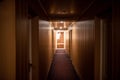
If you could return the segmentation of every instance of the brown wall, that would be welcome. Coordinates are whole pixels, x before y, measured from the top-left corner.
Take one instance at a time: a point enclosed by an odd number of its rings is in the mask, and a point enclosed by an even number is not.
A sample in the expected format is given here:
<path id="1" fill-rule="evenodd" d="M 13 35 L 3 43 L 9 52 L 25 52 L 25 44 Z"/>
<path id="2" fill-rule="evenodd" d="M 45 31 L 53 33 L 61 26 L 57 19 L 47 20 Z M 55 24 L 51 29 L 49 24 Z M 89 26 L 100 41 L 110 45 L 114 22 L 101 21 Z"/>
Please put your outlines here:
<path id="1" fill-rule="evenodd" d="M 53 39 L 53 46 L 54 44 L 53 48 L 54 53 L 56 49 L 56 33 L 57 32 L 53 31 L 53 36 L 54 34 Z"/>
<path id="2" fill-rule="evenodd" d="M 15 1 L 16 5 L 16 9 L 15 7 L 16 11 L 16 15 L 15 13 L 16 17 L 16 80 L 28 80 L 29 78 L 29 64 L 28 66 L 29 60 L 28 62 L 29 56 L 29 33 L 28 18 L 28 4 L 27 0 L 17 0 Z"/>
<path id="3" fill-rule="evenodd" d="M 37 17 L 35 17 L 31 19 L 31 26 L 32 40 L 32 49 L 31 47 L 32 51 L 31 49 L 32 53 L 32 80 L 39 80 L 39 22 L 38 24 L 39 18 Z"/>
<path id="4" fill-rule="evenodd" d="M 72 50 L 70 55 L 71 55 L 72 62 L 78 74 L 81 79 L 82 80 L 93 80 L 94 78 L 94 21 L 84 21 L 80 22 L 76 22 L 73 26 L 72 33 Z"/>
<path id="5" fill-rule="evenodd" d="M 120 76 L 119 78 L 120 74 L 120 7 L 119 0 L 114 0 L 113 3 L 113 9 L 112 14 L 113 12 L 112 17 L 113 15 L 112 20 L 113 18 L 112 22 L 113 20 L 112 31 L 112 63 L 113 61 L 112 70 L 112 77 L 113 75 L 112 80 L 120 80 Z"/>
<path id="6" fill-rule="evenodd" d="M 0 80 L 15 80 L 16 72 L 16 68 L 15 70 L 16 64 L 16 51 L 15 44 L 16 46 L 15 41 L 15 1 L 13 0 L 2 0 L 4 1 L 0 2 Z"/>
<path id="7" fill-rule="evenodd" d="M 101 32 L 100 29 L 101 31 L 100 23 L 100 19 L 96 17 L 95 20 L 95 62 L 94 60 L 95 66 L 94 70 L 95 72 L 94 71 L 95 76 L 95 80 L 100 80 L 100 43 L 101 42 L 100 38 L 101 40 L 100 35 L 101 37 L 100 32 Z"/>
<path id="8" fill-rule="evenodd" d="M 50 30 L 50 27 L 49 22 L 45 21 L 39 20 L 39 65 L 40 63 L 39 68 L 39 74 L 40 80 L 46 80 L 50 67 L 52 59 L 53 54 L 52 51 L 52 30 Z"/>
<path id="9" fill-rule="evenodd" d="M 112 11 L 111 7 L 109 8 L 105 11 L 104 11 L 98 16 L 95 17 L 95 55 L 94 66 L 95 64 L 94 69 L 94 79 L 97 80 L 111 80 L 112 76 Z"/>
<path id="10" fill-rule="evenodd" d="M 71 57 L 72 49 L 72 30 L 69 30 L 69 54 Z"/>
<path id="11" fill-rule="evenodd" d="M 69 31 L 66 31 L 65 35 L 66 34 L 65 42 L 66 40 L 66 48 L 68 55 L 69 53 Z"/>
<path id="12" fill-rule="evenodd" d="M 53 29 L 52 32 L 52 51 L 54 55 L 56 45 L 55 47 L 56 44 L 55 43 L 55 33 Z"/>

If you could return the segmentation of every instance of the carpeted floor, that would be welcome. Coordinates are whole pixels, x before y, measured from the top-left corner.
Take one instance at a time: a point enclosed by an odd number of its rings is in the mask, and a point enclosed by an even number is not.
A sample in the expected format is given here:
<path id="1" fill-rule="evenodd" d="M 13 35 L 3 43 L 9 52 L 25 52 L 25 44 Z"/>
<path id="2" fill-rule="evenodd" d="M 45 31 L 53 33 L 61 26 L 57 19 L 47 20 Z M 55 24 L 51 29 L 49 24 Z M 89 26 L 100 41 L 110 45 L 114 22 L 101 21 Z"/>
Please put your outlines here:
<path id="1" fill-rule="evenodd" d="M 54 58 L 51 66 L 50 72 L 49 70 L 48 80 L 80 80 L 77 75 L 74 69 L 70 59 L 68 55 L 66 54 L 64 50 L 57 50 L 55 56 L 54 54 Z"/>

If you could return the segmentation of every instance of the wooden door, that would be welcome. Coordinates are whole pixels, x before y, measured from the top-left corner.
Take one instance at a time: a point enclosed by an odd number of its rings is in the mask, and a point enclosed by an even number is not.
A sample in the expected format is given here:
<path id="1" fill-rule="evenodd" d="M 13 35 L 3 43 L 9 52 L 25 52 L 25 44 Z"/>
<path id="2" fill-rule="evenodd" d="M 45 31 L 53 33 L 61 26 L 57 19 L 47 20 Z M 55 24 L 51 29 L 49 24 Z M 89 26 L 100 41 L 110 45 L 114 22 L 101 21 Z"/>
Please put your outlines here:
<path id="1" fill-rule="evenodd" d="M 58 48 L 64 49 L 65 48 L 65 44 L 63 43 L 65 43 L 64 38 L 64 32 L 57 32 L 56 34 L 57 38 L 56 36 L 57 45 L 57 49 Z"/>

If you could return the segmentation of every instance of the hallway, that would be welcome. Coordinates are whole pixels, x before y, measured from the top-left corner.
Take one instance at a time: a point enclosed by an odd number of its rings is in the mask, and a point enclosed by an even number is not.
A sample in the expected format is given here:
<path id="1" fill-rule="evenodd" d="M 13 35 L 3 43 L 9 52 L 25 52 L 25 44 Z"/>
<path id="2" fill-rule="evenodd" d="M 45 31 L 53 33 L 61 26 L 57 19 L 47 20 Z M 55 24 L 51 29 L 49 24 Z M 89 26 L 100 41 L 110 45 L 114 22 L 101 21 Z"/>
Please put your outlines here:
<path id="1" fill-rule="evenodd" d="M 0 0 L 0 80 L 80 80 L 120 80 L 120 22 L 120 0 Z"/>
<path id="2" fill-rule="evenodd" d="M 65 54 L 65 50 L 57 50 L 54 56 L 50 71 L 49 73 L 48 80 L 79 80 L 79 79 L 75 71 L 71 61 L 70 58 L 66 52 Z"/>

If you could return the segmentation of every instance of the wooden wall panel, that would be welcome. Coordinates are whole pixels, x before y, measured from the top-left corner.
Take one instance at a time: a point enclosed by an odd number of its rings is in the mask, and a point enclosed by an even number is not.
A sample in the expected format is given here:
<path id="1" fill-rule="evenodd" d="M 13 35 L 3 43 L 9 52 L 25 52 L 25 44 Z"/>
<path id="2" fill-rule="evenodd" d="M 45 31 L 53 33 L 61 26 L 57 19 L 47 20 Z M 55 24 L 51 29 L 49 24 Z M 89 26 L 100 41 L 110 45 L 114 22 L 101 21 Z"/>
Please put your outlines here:
<path id="1" fill-rule="evenodd" d="M 72 30 L 70 30 L 69 33 L 69 55 L 71 58 L 72 48 Z"/>
<path id="2" fill-rule="evenodd" d="M 57 47 L 55 46 L 57 45 L 56 42 L 56 32 L 57 31 L 53 30 L 53 50 L 55 54 L 55 52 Z"/>
<path id="3" fill-rule="evenodd" d="M 69 52 L 69 31 L 67 31 L 65 32 L 66 36 L 65 40 L 66 42 L 66 49 L 68 54 Z"/>
<path id="4" fill-rule="evenodd" d="M 14 45 L 16 45 L 15 41 L 16 43 L 15 36 L 15 0 L 2 0 L 2 2 L 0 2 L 0 80 L 15 80 L 16 74 L 16 68 L 15 70 L 16 66 L 16 46 Z"/>
<path id="5" fill-rule="evenodd" d="M 32 53 L 32 80 L 39 80 L 39 21 L 38 23 L 39 19 L 38 17 L 35 17 L 31 19 L 31 23 L 32 29 L 31 27 L 32 35 L 32 51 L 31 49 Z"/>
<path id="6" fill-rule="evenodd" d="M 90 20 L 92 21 L 87 21 L 77 22 L 73 25 L 72 34 L 72 49 L 71 56 L 72 62 L 81 80 L 93 80 L 94 78 L 94 21 Z"/>
<path id="7" fill-rule="evenodd" d="M 28 4 L 27 0 L 18 0 L 14 1 L 16 2 L 16 9 L 15 7 L 16 11 L 16 80 L 29 80 L 29 74 L 28 65 L 29 49 L 29 34 L 28 19 Z"/>
<path id="8" fill-rule="evenodd" d="M 112 80 L 120 80 L 120 76 L 119 78 L 120 74 L 120 34 L 119 36 L 120 32 L 120 7 L 119 0 L 114 0 L 113 3 L 113 10 L 112 14 L 113 12 L 112 17 L 112 23 L 113 21 L 112 30 L 112 46 L 113 44 L 112 51 L 113 49 L 112 54 L 112 63 L 113 61 L 112 70 Z"/>
<path id="9" fill-rule="evenodd" d="M 53 55 L 52 50 L 52 38 L 51 40 L 52 36 L 52 30 L 50 29 L 50 25 L 48 21 L 39 20 L 39 65 L 40 63 L 39 72 L 39 76 L 40 80 L 46 80 L 48 75 L 49 70 L 50 68 Z"/>
<path id="10" fill-rule="evenodd" d="M 100 34 L 100 29 L 101 31 L 100 24 L 100 19 L 96 17 L 95 20 L 95 55 L 94 68 L 94 76 L 95 74 L 94 79 L 96 80 L 100 80 L 100 39 L 101 41 Z"/>
<path id="11" fill-rule="evenodd" d="M 95 62 L 94 60 L 95 64 L 94 68 L 95 72 L 94 70 L 95 77 L 95 80 L 102 80 L 100 79 L 107 80 L 111 80 L 111 75 L 112 77 L 111 73 L 112 69 L 112 18 L 111 18 L 112 16 L 107 14 L 106 16 L 101 15 L 100 17 L 96 17 L 95 20 Z"/>

